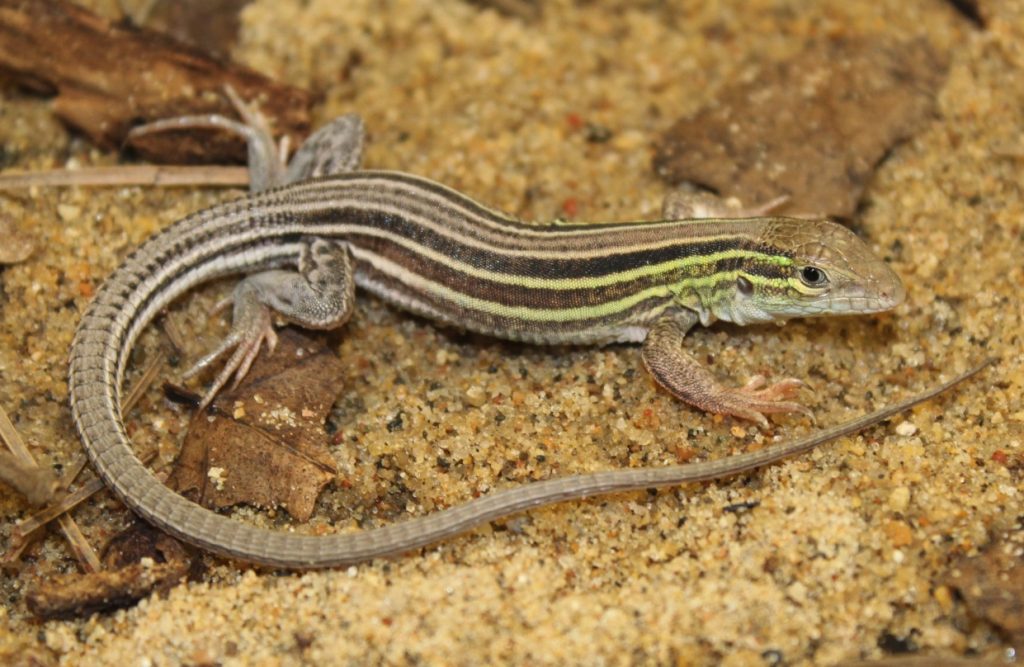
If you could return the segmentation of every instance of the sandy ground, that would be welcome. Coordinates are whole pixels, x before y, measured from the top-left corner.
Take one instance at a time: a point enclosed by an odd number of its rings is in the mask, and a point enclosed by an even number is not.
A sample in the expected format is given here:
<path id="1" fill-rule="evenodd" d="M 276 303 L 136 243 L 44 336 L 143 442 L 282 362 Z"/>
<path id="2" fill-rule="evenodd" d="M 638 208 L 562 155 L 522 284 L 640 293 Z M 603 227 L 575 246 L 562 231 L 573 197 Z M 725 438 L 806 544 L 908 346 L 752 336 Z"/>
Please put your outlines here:
<path id="1" fill-rule="evenodd" d="M 1001 357 L 1000 365 L 956 392 L 889 424 L 791 461 L 723 483 L 601 498 L 538 510 L 401 558 L 335 571 L 302 574 L 261 572 L 210 557 L 204 578 L 126 610 L 77 620 L 37 623 L 25 611 L 24 594 L 33 581 L 76 566 L 55 532 L 20 572 L 0 575 L 2 641 L 74 664 L 819 664 L 878 657 L 900 646 L 929 654 L 1000 656 L 1005 648 L 992 626 L 971 616 L 948 585 L 952 564 L 1004 535 L 1020 535 L 1024 425 L 1022 343 L 1024 100 L 1024 2 L 994 2 L 987 30 L 981 31 L 937 0 L 856 3 L 768 0 L 697 3 L 552 2 L 530 23 L 453 0 L 267 2 L 248 7 L 235 57 L 267 74 L 323 92 L 320 121 L 351 110 L 364 115 L 372 137 L 365 164 L 426 175 L 527 219 L 654 219 L 667 188 L 651 171 L 652 143 L 672 121 L 707 104 L 722 87 L 823 33 L 925 35 L 953 61 L 933 121 L 884 160 L 868 191 L 856 227 L 904 278 L 909 298 L 893 314 L 755 328 L 717 327 L 690 335 L 691 350 L 737 383 L 757 373 L 807 378 L 814 389 L 802 395 L 822 425 L 834 424 L 923 388 L 989 354 Z M 344 523 L 350 515 L 367 527 L 430 511 L 492 489 L 585 470 L 675 463 L 689 451 L 716 457 L 805 433 L 813 427 L 803 418 L 780 418 L 771 433 L 679 406 L 646 376 L 636 347 L 547 351 L 458 335 L 363 299 L 359 312 L 335 344 L 350 368 L 333 420 L 345 437 L 333 453 L 348 484 L 321 509 Z M 93 290 L 129 250 L 163 225 L 231 195 L 222 190 L 79 189 L 3 195 L 0 210 L 40 240 L 32 259 L 4 270 L 0 319 L 0 401 L 41 462 L 65 465 L 81 454 L 66 404 L 65 363 L 73 330 Z M 117 162 L 65 132 L 41 99 L 4 89 L 0 125 L 9 169 Z M 187 420 L 153 391 L 130 417 L 137 441 L 172 456 Z M 116 500 L 102 496 L 74 514 L 96 546 L 131 520 Z M 204 325 L 202 313 L 230 284 L 190 297 L 172 315 L 198 331 L 192 355 L 208 348 L 226 328 L 221 320 Z M 0 541 L 29 509 L 6 491 L 0 498 Z M 608 142 L 589 143 L 579 120 L 611 130 Z M 161 342 L 153 333 L 141 344 L 140 361 Z M 405 427 L 391 433 L 385 426 L 401 412 Z"/>

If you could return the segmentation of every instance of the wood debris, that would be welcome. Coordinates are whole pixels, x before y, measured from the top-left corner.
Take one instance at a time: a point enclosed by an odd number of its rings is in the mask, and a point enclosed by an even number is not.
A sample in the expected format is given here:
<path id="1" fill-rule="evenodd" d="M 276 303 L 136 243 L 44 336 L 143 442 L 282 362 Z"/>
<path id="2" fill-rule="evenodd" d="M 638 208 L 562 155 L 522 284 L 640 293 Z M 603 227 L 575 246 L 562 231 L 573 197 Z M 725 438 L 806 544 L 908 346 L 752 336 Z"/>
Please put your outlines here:
<path id="1" fill-rule="evenodd" d="M 312 97 L 307 91 L 277 82 L 240 65 L 213 58 L 162 33 L 110 22 L 66 0 L 35 2 L 0 0 L 0 70 L 23 86 L 44 94 L 54 94 L 54 113 L 103 148 L 120 149 L 133 125 L 192 114 L 219 114 L 234 116 L 233 108 L 222 93 L 229 84 L 247 101 L 255 101 L 279 134 L 286 135 L 298 146 L 309 132 Z M 133 139 L 129 144 L 148 160 L 174 163 L 194 161 L 215 162 L 244 159 L 246 146 L 236 137 L 203 130 L 151 133 Z"/>
<path id="2" fill-rule="evenodd" d="M 37 585 L 26 594 L 26 605 L 30 612 L 42 619 L 71 618 L 128 606 L 156 591 L 169 589 L 181 582 L 190 572 L 192 561 L 184 547 L 174 539 L 142 523 L 122 533 L 110 543 L 104 557 L 105 571 L 84 575 L 74 574 L 52 576 Z"/>

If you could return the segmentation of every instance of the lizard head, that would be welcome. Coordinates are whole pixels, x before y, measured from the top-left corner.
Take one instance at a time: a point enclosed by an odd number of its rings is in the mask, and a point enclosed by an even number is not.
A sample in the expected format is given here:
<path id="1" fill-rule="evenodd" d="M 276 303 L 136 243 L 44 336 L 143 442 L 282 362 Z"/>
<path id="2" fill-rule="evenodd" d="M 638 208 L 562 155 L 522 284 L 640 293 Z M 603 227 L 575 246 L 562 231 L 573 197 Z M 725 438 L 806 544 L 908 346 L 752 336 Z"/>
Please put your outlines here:
<path id="1" fill-rule="evenodd" d="M 767 221 L 758 240 L 759 250 L 740 260 L 729 298 L 718 298 L 712 310 L 716 317 L 741 324 L 821 315 L 862 314 L 886 311 L 901 303 L 905 295 L 902 283 L 893 270 L 850 230 L 838 224 L 823 220 L 813 221 L 780 218 Z"/>

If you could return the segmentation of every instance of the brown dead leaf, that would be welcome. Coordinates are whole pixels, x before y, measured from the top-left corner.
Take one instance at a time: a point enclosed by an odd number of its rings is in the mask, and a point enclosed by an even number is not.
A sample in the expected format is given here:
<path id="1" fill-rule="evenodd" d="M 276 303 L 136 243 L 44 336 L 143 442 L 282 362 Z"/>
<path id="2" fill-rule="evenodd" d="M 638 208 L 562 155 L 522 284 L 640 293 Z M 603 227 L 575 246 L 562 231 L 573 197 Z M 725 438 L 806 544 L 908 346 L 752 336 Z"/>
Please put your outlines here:
<path id="1" fill-rule="evenodd" d="M 874 168 L 893 144 L 910 136 L 932 114 L 936 93 L 945 80 L 949 59 L 922 40 L 903 41 L 877 36 L 817 42 L 790 61 L 768 65 L 752 80 L 723 91 L 714 104 L 690 118 L 680 120 L 665 133 L 657 149 L 654 165 L 658 174 L 673 184 L 686 181 L 709 187 L 724 196 L 734 196 L 753 206 L 781 195 L 789 195 L 788 211 L 851 217 Z"/>
<path id="2" fill-rule="evenodd" d="M 211 410 L 195 415 L 168 485 L 206 507 L 222 508 L 244 503 L 267 509 L 282 507 L 296 520 L 305 521 L 310 517 L 321 489 L 336 476 L 336 466 L 327 449 L 323 424 L 341 386 L 344 365 L 319 339 L 310 338 L 292 329 L 280 332 L 278 346 L 273 354 L 261 353 L 246 378 L 237 389 L 222 393 L 215 401 Z"/>
<path id="3" fill-rule="evenodd" d="M 1000 629 L 1011 643 L 1019 649 L 1024 647 L 1024 545 L 1019 537 L 1015 540 L 1009 539 L 996 540 L 977 556 L 964 558 L 954 565 L 947 583 L 958 590 L 968 608 L 974 616 L 985 619 Z"/>

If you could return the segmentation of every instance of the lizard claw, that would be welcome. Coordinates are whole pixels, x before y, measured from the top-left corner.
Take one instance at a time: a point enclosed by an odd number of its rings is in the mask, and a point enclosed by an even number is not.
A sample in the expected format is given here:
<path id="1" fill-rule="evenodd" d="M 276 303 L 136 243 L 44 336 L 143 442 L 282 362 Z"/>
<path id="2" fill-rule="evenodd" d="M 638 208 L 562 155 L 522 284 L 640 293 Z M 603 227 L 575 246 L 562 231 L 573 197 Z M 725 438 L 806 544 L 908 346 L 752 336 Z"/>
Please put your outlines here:
<path id="1" fill-rule="evenodd" d="M 347 248 L 322 240 L 313 240 L 303 248 L 298 259 L 298 272 L 275 270 L 250 275 L 237 285 L 229 302 L 234 302 L 231 332 L 214 350 L 207 354 L 185 373 L 185 379 L 191 378 L 231 351 L 228 359 L 203 397 L 199 408 L 205 408 L 212 402 L 218 391 L 233 379 L 233 388 L 244 378 L 264 345 L 272 352 L 278 340 L 272 323 L 276 313 L 285 320 L 308 328 L 327 329 L 339 326 L 351 315 L 355 284 L 352 280 L 352 261 Z M 225 307 L 228 303 L 222 301 L 217 307 Z"/>
<path id="2" fill-rule="evenodd" d="M 757 375 L 741 387 L 733 389 L 718 387 L 712 399 L 712 411 L 726 414 L 758 423 L 763 428 L 769 427 L 769 423 L 765 415 L 772 414 L 799 413 L 815 422 L 813 414 L 809 409 L 799 403 L 789 400 L 806 384 L 797 378 L 787 378 L 779 382 L 768 385 L 765 376 Z"/>
<path id="3" fill-rule="evenodd" d="M 258 302 L 245 300 L 236 305 L 234 325 L 230 334 L 212 351 L 201 358 L 183 374 L 183 379 L 190 379 L 209 367 L 230 350 L 234 350 L 221 370 L 203 396 L 199 406 L 200 411 L 211 404 L 218 392 L 234 377 L 232 388 L 236 387 L 246 375 L 265 341 L 268 351 L 272 351 L 276 348 L 277 336 L 273 326 L 271 310 Z"/>
<path id="4" fill-rule="evenodd" d="M 802 388 L 807 386 L 805 382 L 797 378 L 786 378 L 769 386 L 764 375 L 756 375 L 749 380 L 747 384 L 737 390 L 752 397 L 765 400 L 773 401 L 792 398 Z"/>

